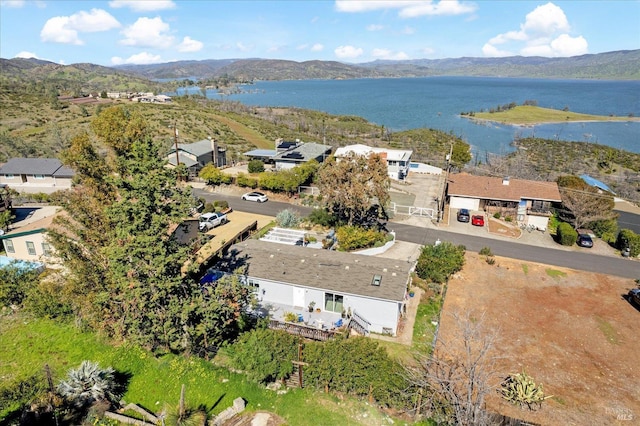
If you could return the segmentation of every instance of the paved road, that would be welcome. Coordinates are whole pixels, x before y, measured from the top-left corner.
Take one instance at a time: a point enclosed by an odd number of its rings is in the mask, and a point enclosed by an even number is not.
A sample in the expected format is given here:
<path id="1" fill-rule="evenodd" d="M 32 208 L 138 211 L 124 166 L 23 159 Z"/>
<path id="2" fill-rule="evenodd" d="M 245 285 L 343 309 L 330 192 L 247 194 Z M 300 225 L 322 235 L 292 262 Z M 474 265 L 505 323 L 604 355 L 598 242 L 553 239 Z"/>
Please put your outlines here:
<path id="1" fill-rule="evenodd" d="M 617 222 L 618 220 L 618 227 L 621 229 L 629 229 L 633 231 L 637 234 L 640 234 L 640 215 L 624 211 L 616 210 L 619 216 Z"/>
<path id="2" fill-rule="evenodd" d="M 441 230 L 390 222 L 387 226 L 389 230 L 394 230 L 398 240 L 424 245 L 433 244 L 436 240 L 449 241 L 457 245 L 461 244 L 471 251 L 477 252 L 484 247 L 489 247 L 495 255 L 545 264 L 565 267 L 573 269 L 600 273 L 635 279 L 640 278 L 640 262 L 619 257 L 603 256 L 580 252 L 571 252 L 500 240 L 469 235 Z M 279 212 L 287 208 L 298 211 L 303 216 L 309 215 L 311 208 L 271 201 L 264 203 L 246 202 L 241 200 L 239 196 L 228 196 L 195 189 L 194 194 L 199 197 L 204 197 L 207 201 L 216 200 L 226 200 L 232 209 L 253 213 L 274 216 Z"/>

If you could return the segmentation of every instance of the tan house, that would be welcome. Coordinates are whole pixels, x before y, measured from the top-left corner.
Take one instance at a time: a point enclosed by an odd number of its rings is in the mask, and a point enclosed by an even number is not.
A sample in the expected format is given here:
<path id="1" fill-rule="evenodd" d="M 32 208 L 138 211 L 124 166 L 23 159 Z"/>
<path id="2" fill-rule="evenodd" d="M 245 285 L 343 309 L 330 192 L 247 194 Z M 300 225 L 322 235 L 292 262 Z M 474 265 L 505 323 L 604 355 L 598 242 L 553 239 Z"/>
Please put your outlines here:
<path id="1" fill-rule="evenodd" d="M 459 209 L 463 208 L 473 211 L 483 211 L 490 215 L 499 212 L 502 216 L 510 217 L 520 223 L 532 226 L 541 230 L 546 230 L 551 212 L 552 204 L 562 202 L 557 184 L 553 182 L 538 181 L 482 176 L 476 176 L 465 173 L 449 175 L 447 186 L 447 195 L 451 209 Z"/>
<path id="2" fill-rule="evenodd" d="M 53 248 L 46 238 L 47 230 L 51 227 L 53 220 L 57 213 L 57 209 L 50 209 L 45 213 L 47 215 L 35 220 L 21 226 L 17 226 L 0 236 L 6 255 L 9 258 L 31 262 L 40 262 L 45 264 L 50 267 L 55 266 L 58 262 Z"/>
<path id="3" fill-rule="evenodd" d="M 61 163 L 60 160 L 53 158 L 13 158 L 0 167 L 0 184 L 6 184 L 14 190 L 27 193 L 50 192 L 70 188 L 72 184 L 72 179 L 75 174 L 75 172 Z"/>

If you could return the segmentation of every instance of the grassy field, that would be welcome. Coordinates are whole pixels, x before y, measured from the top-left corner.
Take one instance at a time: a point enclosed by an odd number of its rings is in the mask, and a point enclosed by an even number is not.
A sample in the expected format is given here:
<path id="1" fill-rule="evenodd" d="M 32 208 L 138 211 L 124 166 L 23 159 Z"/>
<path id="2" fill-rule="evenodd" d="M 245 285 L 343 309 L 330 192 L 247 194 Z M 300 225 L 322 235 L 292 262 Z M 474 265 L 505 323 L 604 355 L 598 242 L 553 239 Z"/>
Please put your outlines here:
<path id="1" fill-rule="evenodd" d="M 526 106 L 522 105 L 505 111 L 491 113 L 487 112 L 476 113 L 472 116 L 463 115 L 474 120 L 483 120 L 514 125 L 530 125 L 546 123 L 575 122 L 590 121 L 640 121 L 638 117 L 603 116 L 577 113 L 573 112 L 539 107 L 535 106 Z"/>
<path id="2" fill-rule="evenodd" d="M 245 380 L 243 375 L 232 373 L 200 358 L 188 358 L 171 355 L 156 358 L 142 349 L 126 346 L 115 347 L 91 333 L 80 332 L 72 324 L 61 324 L 50 320 L 32 319 L 18 315 L 0 317 L 0 381 L 4 385 L 41 373 L 45 364 L 50 366 L 55 382 L 64 377 L 69 369 L 78 366 L 83 359 L 98 361 L 102 367 L 110 366 L 130 378 L 124 400 L 138 404 L 153 412 L 158 412 L 167 404 L 176 404 L 179 398 L 181 385 L 185 383 L 187 404 L 194 407 L 201 406 L 205 407 L 209 415 L 218 413 L 230 406 L 235 398 L 242 397 L 247 401 L 247 411 L 268 411 L 276 413 L 292 425 L 376 425 L 388 423 L 391 419 L 368 404 L 347 398 L 342 398 L 308 389 L 295 389 L 281 395 Z M 19 407 L 0 407 L 0 425 L 8 415 Z"/>

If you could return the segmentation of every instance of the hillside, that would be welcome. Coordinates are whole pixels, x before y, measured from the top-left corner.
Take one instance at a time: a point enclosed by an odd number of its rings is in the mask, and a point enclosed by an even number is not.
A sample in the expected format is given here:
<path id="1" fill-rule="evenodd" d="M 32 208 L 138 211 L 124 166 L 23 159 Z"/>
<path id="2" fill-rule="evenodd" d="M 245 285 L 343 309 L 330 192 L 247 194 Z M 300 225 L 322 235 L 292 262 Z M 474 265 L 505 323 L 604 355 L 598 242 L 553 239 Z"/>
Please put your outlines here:
<path id="1" fill-rule="evenodd" d="M 242 80 L 330 79 L 393 77 L 416 77 L 445 75 L 458 76 L 528 77 L 535 78 L 579 78 L 625 80 L 640 79 L 640 50 L 633 50 L 592 54 L 566 58 L 520 57 L 482 58 L 423 59 L 399 61 L 377 61 L 355 65 L 331 61 L 309 61 L 301 62 L 267 59 L 240 59 L 193 61 L 180 61 L 162 64 L 144 65 L 124 65 L 115 68 L 150 78 L 178 78 L 195 77 L 206 79 L 227 76 Z"/>

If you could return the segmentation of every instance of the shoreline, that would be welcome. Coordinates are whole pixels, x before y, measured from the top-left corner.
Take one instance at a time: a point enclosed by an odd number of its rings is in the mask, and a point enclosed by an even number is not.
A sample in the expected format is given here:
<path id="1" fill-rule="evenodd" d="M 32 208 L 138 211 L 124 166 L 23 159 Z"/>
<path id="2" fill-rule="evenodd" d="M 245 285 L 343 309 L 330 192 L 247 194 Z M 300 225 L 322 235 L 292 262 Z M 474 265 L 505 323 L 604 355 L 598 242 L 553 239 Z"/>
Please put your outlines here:
<path id="1" fill-rule="evenodd" d="M 479 118 L 472 116 L 464 115 L 460 115 L 460 117 L 481 123 L 489 123 L 500 124 L 514 127 L 531 128 L 541 125 L 571 123 L 589 123 L 612 122 L 618 123 L 633 122 L 640 122 L 640 117 L 628 117 L 624 119 L 612 120 L 614 119 L 590 120 L 566 120 L 562 121 L 558 120 L 552 121 L 544 121 L 529 123 L 511 123 L 493 119 L 483 118 Z"/>

